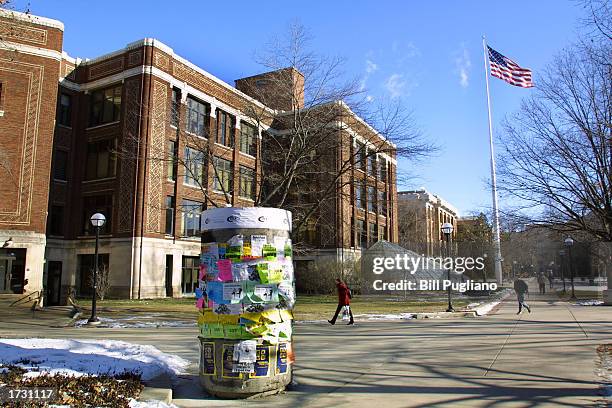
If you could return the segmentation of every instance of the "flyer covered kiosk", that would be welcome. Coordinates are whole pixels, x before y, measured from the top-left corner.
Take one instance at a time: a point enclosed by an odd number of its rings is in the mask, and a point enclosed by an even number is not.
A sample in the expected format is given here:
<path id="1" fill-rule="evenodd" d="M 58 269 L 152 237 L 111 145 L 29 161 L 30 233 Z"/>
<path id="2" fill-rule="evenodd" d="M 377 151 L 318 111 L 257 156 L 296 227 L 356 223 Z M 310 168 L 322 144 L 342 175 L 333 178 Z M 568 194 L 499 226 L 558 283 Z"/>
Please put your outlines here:
<path id="1" fill-rule="evenodd" d="M 292 344 L 293 307 L 295 302 L 295 290 L 290 233 L 291 229 L 291 212 L 274 208 L 252 207 L 248 208 L 217 208 L 204 211 L 202 215 L 202 246 L 199 275 L 199 286 L 196 290 L 196 305 L 199 311 L 198 318 L 200 349 L 200 383 L 209 394 L 223 398 L 244 398 L 258 394 L 270 394 L 284 390 L 291 380 L 293 355 Z"/>

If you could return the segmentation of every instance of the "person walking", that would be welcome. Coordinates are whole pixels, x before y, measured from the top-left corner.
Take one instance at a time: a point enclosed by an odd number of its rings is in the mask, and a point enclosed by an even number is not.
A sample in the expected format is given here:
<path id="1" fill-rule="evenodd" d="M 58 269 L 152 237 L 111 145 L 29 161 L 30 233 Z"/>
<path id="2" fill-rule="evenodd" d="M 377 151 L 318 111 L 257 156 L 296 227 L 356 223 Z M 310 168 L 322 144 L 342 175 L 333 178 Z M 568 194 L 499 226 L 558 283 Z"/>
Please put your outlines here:
<path id="1" fill-rule="evenodd" d="M 546 283 L 546 279 L 543 272 L 541 272 L 538 276 L 538 281 L 540 294 L 545 294 Z"/>
<path id="2" fill-rule="evenodd" d="M 554 277 L 553 272 L 554 271 L 550 270 L 548 276 L 549 284 L 549 288 L 552 289 L 553 289 L 553 283 Z"/>
<path id="3" fill-rule="evenodd" d="M 531 312 L 530 308 L 525 302 L 525 296 L 528 292 L 528 286 L 526 282 L 521 279 L 517 279 L 514 283 L 514 289 L 517 295 L 518 304 L 519 308 L 517 314 L 517 315 L 521 313 L 524 306 L 530 314 Z"/>
<path id="4" fill-rule="evenodd" d="M 338 293 L 338 305 L 335 313 L 333 318 L 327 321 L 331 324 L 334 325 L 340 312 L 344 307 L 348 308 L 350 319 L 349 323 L 347 325 L 354 325 L 354 320 L 352 312 L 350 308 L 350 303 L 351 295 L 350 290 L 347 285 L 338 278 L 336 280 L 336 285 Z"/>

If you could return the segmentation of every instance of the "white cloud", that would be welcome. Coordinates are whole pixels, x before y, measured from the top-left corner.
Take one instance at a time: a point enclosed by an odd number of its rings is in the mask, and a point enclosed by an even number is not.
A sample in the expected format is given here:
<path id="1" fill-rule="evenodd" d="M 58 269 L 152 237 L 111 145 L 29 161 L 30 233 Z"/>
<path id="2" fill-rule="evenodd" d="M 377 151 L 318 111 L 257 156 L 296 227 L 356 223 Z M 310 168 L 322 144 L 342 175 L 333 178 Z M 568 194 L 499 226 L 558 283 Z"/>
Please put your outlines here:
<path id="1" fill-rule="evenodd" d="M 465 43 L 461 43 L 461 47 L 455 58 L 455 62 L 456 70 L 459 76 L 459 83 L 462 88 L 467 88 L 469 84 L 469 78 L 471 67 L 471 61 L 469 53 L 465 45 Z"/>
<path id="2" fill-rule="evenodd" d="M 371 60 L 367 58 L 366 63 L 366 73 L 369 74 L 370 74 L 378 70 L 378 65 Z"/>
<path id="3" fill-rule="evenodd" d="M 403 95 L 406 86 L 406 82 L 404 79 L 404 75 L 396 73 L 394 73 L 387 78 L 384 85 L 389 93 L 391 98 L 394 99 L 399 97 Z"/>
<path id="4" fill-rule="evenodd" d="M 374 101 L 374 97 L 371 95 L 367 95 L 366 98 L 366 102 L 372 102 Z"/>

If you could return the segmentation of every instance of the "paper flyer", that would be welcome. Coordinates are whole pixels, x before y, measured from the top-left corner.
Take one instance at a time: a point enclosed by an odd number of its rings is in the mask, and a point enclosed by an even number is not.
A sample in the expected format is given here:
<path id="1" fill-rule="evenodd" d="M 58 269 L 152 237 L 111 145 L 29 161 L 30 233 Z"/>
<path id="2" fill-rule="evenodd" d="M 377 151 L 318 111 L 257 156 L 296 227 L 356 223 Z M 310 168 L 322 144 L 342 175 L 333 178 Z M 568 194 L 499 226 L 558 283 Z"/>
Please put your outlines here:
<path id="1" fill-rule="evenodd" d="M 241 283 L 223 283 L 223 300 L 228 302 L 228 300 L 232 303 L 239 303 L 242 299 L 244 295 L 244 291 Z"/>
<path id="2" fill-rule="evenodd" d="M 277 255 L 276 248 L 274 245 L 270 244 L 265 244 L 263 247 L 263 257 L 267 260 L 275 260 Z"/>
<path id="3" fill-rule="evenodd" d="M 241 374 L 237 372 L 233 372 L 234 364 L 233 354 L 234 350 L 234 344 L 223 344 L 223 353 L 222 378 L 239 378 Z"/>
<path id="4" fill-rule="evenodd" d="M 277 285 L 271 284 L 262 284 L 260 285 L 255 285 L 254 290 L 254 294 L 257 298 L 261 299 L 262 302 L 266 303 L 273 302 L 278 303 L 278 289 Z"/>
<path id="5" fill-rule="evenodd" d="M 288 369 L 288 350 L 287 343 L 279 343 L 277 351 L 277 362 L 276 373 L 281 374 L 286 373 Z"/>
<path id="6" fill-rule="evenodd" d="M 254 257 L 262 257 L 263 255 L 263 248 L 266 243 L 267 245 L 267 237 L 264 235 L 251 235 L 251 256 Z"/>
<path id="7" fill-rule="evenodd" d="M 257 345 L 256 341 L 252 340 L 244 340 L 235 344 L 234 349 L 234 353 L 233 357 L 235 361 L 242 363 L 255 363 L 256 359 L 256 349 Z"/>
<path id="8" fill-rule="evenodd" d="M 228 259 L 217 260 L 217 279 L 224 282 L 232 281 L 232 260 Z"/>
<path id="9" fill-rule="evenodd" d="M 248 265 L 244 263 L 232 263 L 231 267 L 232 279 L 235 282 L 249 281 L 249 272 Z"/>
<path id="10" fill-rule="evenodd" d="M 276 256 L 278 260 L 284 260 L 285 256 L 285 245 L 286 239 L 285 237 L 281 237 L 275 236 L 274 239 L 274 246 L 276 250 Z"/>
<path id="11" fill-rule="evenodd" d="M 257 345 L 256 350 L 256 359 L 254 369 L 255 369 L 254 373 L 249 374 L 251 378 L 256 377 L 268 377 L 270 373 L 270 357 L 271 355 L 270 350 L 270 346 L 264 345 Z"/>
<path id="12" fill-rule="evenodd" d="M 215 352 L 215 344 L 212 342 L 204 342 L 200 344 L 202 348 L 201 354 L 200 369 L 200 375 L 216 375 Z"/>
<path id="13" fill-rule="evenodd" d="M 228 244 L 224 243 L 219 243 L 218 246 L 218 259 L 226 259 L 226 254 L 228 246 Z"/>

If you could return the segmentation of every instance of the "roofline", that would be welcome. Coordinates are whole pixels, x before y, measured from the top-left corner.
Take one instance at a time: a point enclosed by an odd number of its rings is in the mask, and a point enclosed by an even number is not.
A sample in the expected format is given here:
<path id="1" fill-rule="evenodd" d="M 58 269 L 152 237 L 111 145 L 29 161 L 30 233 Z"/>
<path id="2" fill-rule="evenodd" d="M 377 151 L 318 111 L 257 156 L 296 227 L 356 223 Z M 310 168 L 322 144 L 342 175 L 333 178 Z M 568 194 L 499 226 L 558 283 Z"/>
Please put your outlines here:
<path id="1" fill-rule="evenodd" d="M 397 145 L 391 141 L 374 128 L 363 119 L 350 109 L 350 108 L 344 101 L 338 100 L 336 101 L 328 102 L 323 104 L 306 108 L 299 109 L 298 111 L 307 111 L 311 109 L 329 105 L 335 104 L 347 110 L 353 118 L 363 125 L 374 134 L 381 138 L 385 142 L 389 144 L 396 149 Z M 278 114 L 278 116 L 284 116 L 292 114 L 295 111 L 283 111 Z"/>
<path id="2" fill-rule="evenodd" d="M 25 22 L 38 25 L 54 28 L 64 31 L 64 25 L 61 21 L 44 17 L 22 12 L 0 8 L 0 17 L 11 18 Z"/>
<path id="3" fill-rule="evenodd" d="M 154 38 L 146 38 L 129 43 L 123 48 L 102 55 L 92 59 L 81 59 L 71 57 L 66 53 L 63 54 L 68 61 L 82 65 L 91 65 L 123 54 L 128 51 L 144 46 L 150 46 L 168 54 L 174 59 L 210 79 L 214 82 L 257 106 L 265 109 L 272 113 L 276 113 L 276 111 L 257 100 L 246 94 L 186 59 L 175 53 L 173 49 L 162 42 Z"/>
<path id="4" fill-rule="evenodd" d="M 432 196 L 439 200 L 440 205 L 450 210 L 455 213 L 458 220 L 459 216 L 459 210 L 447 201 L 438 195 L 429 191 L 425 189 L 421 189 L 419 190 L 412 190 L 398 191 L 398 197 L 402 195 L 413 194 L 427 194 Z"/>

